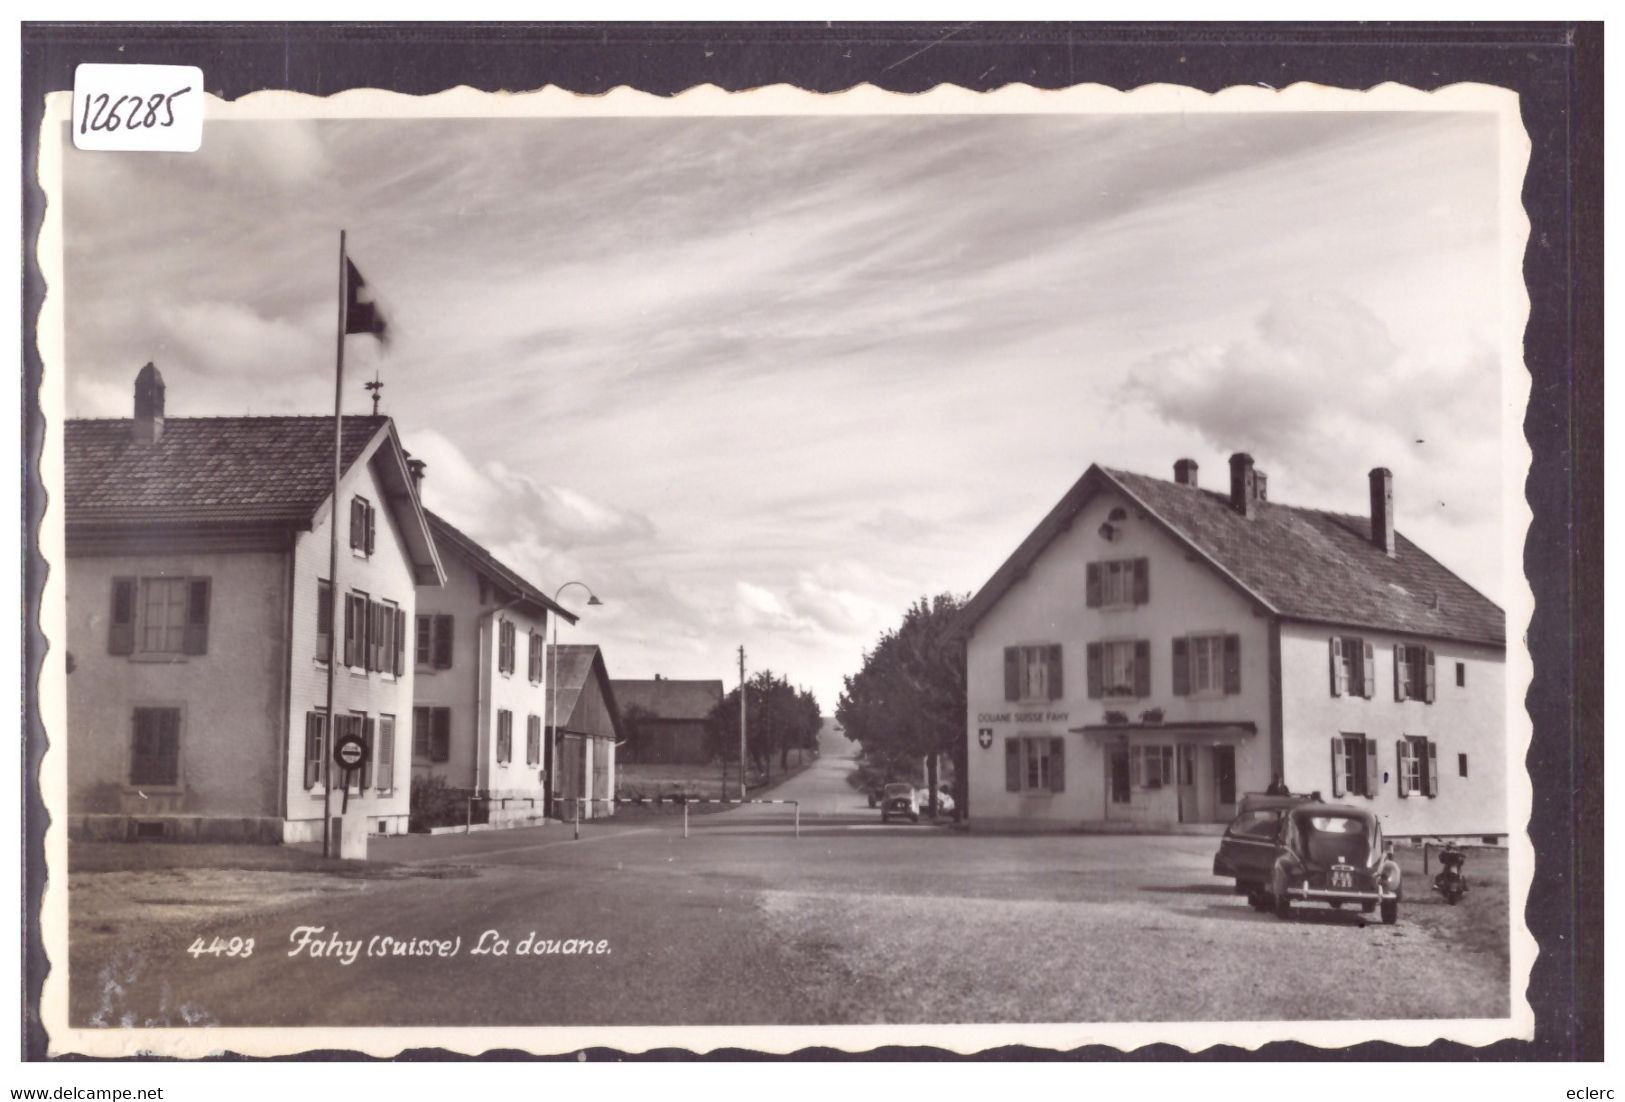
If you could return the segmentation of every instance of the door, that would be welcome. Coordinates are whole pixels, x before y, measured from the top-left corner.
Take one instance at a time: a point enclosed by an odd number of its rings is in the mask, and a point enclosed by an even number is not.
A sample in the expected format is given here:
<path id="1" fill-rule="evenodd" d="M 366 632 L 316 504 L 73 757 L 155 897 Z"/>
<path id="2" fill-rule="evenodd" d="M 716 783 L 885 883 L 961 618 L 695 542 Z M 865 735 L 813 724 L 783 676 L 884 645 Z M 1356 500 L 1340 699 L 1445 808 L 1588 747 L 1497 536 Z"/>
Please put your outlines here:
<path id="1" fill-rule="evenodd" d="M 1129 805 L 1131 788 L 1131 772 L 1129 751 L 1127 747 L 1116 747 L 1110 751 L 1108 761 L 1108 784 L 1110 799 L 1106 814 L 1110 817 L 1113 806 Z"/>
<path id="2" fill-rule="evenodd" d="M 1176 752 L 1177 769 L 1178 819 L 1181 823 L 1204 821 L 1197 797 L 1196 768 L 1197 747 L 1188 743 L 1178 744 Z"/>
<path id="3" fill-rule="evenodd" d="M 1221 821 L 1227 821 L 1235 816 L 1237 799 L 1236 786 L 1235 749 L 1230 746 L 1218 746 L 1213 748 L 1215 795 L 1217 805 L 1215 818 Z"/>

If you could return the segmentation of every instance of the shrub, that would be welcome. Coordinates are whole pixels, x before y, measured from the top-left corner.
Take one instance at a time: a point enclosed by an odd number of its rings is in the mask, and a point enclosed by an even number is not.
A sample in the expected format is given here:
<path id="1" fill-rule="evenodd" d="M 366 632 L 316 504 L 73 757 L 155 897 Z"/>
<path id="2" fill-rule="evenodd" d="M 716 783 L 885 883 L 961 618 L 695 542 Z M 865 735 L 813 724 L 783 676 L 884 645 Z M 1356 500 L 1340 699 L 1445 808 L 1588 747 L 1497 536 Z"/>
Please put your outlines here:
<path id="1" fill-rule="evenodd" d="M 442 776 L 415 775 L 412 779 L 410 797 L 409 830 L 422 833 L 433 827 L 459 825 L 469 821 L 468 790 L 449 786 Z M 477 801 L 473 810 L 475 821 L 482 822 L 486 821 L 486 810 L 483 801 Z"/>

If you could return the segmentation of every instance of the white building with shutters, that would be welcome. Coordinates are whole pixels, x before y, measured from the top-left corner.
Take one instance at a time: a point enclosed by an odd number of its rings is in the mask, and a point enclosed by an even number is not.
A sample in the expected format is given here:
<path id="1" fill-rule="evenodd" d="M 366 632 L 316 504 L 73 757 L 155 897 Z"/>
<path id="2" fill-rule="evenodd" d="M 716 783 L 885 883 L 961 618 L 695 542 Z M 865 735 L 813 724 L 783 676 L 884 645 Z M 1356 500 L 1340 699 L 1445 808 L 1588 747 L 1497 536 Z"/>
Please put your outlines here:
<path id="1" fill-rule="evenodd" d="M 413 669 L 405 650 L 419 588 L 439 586 L 444 574 L 398 438 L 389 417 L 345 417 L 337 510 L 332 495 L 334 423 L 330 417 L 165 417 L 163 379 L 150 363 L 137 376 L 134 418 L 65 422 L 63 508 L 46 522 L 65 525 L 68 689 L 66 731 L 46 733 L 67 756 L 71 837 L 308 841 L 321 839 L 330 726 L 360 734 L 373 749 L 368 765 L 353 778 L 349 800 L 379 833 L 406 830 L 410 770 L 402 749 L 413 698 Z M 338 631 L 327 612 L 331 582 L 329 534 L 336 515 L 341 526 L 337 578 L 340 594 Z M 327 720 L 327 682 L 334 661 L 336 723 Z"/>
<path id="2" fill-rule="evenodd" d="M 1231 456 L 1229 492 L 1202 490 L 1193 460 L 1178 461 L 1172 481 L 1093 465 L 971 601 L 961 619 L 967 647 L 968 818 L 973 829 L 1153 829 L 1227 822 L 1244 794 L 1273 784 L 1372 807 L 1391 835 L 1504 835 L 1508 829 L 1504 612 L 1395 530 L 1392 477 L 1384 468 L 1369 472 L 1371 514 L 1351 516 L 1273 503 L 1249 455 Z"/>
<path id="3" fill-rule="evenodd" d="M 413 651 L 416 699 L 413 711 L 411 751 L 413 776 L 440 777 L 459 799 L 475 801 L 471 812 L 481 821 L 512 824 L 539 820 L 551 813 L 554 741 L 548 738 L 547 685 L 552 673 L 546 660 L 549 615 L 562 615 L 572 625 L 576 618 L 473 539 L 438 515 L 427 516 L 445 565 L 446 582 L 419 593 Z M 557 778 L 565 788 L 581 778 Z M 414 471 L 421 477 L 423 464 L 413 459 Z M 580 768 L 574 756 L 565 765 Z"/>

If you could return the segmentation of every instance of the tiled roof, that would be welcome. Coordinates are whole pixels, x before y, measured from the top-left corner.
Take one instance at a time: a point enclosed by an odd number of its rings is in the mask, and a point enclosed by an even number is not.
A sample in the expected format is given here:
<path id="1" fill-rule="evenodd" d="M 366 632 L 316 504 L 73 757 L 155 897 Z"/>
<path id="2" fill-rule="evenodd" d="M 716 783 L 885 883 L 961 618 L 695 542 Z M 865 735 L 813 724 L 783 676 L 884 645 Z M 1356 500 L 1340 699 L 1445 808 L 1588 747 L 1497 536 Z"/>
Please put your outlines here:
<path id="1" fill-rule="evenodd" d="M 1393 558 L 1370 542 L 1370 518 L 1260 501 L 1250 519 L 1231 509 L 1227 495 L 1136 473 L 1093 466 L 966 607 L 965 623 L 974 625 L 1095 494 L 1113 487 L 1137 502 L 1174 537 L 1187 544 L 1266 610 L 1285 618 L 1505 646 L 1505 614 L 1500 608 L 1399 533 Z"/>
<path id="2" fill-rule="evenodd" d="M 577 617 L 556 603 L 538 588 L 492 555 L 486 548 L 435 513 L 425 508 L 424 512 L 437 543 L 457 548 L 476 566 L 532 604 L 559 615 L 572 624 L 577 623 Z"/>
<path id="3" fill-rule="evenodd" d="M 704 720 L 724 696 L 722 680 L 679 680 L 657 678 L 650 680 L 617 680 L 613 682 L 618 702 L 623 709 L 638 707 L 661 719 L 682 720 Z"/>
<path id="4" fill-rule="evenodd" d="M 64 490 L 65 521 L 70 527 L 172 524 L 302 524 L 308 522 L 332 488 L 333 419 L 329 416 L 167 418 L 160 439 L 150 445 L 134 440 L 131 419 L 69 419 L 64 426 L 65 471 Z M 347 470 L 389 419 L 384 416 L 345 417 L 340 461 Z"/>

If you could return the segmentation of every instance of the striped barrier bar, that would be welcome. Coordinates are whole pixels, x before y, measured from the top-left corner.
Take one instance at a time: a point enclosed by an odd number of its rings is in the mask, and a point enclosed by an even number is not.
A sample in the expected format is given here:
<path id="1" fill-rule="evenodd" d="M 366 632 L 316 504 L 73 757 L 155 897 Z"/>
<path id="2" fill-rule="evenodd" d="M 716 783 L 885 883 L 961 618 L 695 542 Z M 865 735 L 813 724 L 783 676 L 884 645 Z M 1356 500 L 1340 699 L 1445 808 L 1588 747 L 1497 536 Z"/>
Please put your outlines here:
<path id="1" fill-rule="evenodd" d="M 780 799 L 736 799 L 697 797 L 675 794 L 668 796 L 611 798 L 573 797 L 577 810 L 574 835 L 576 839 L 580 839 L 580 804 L 585 803 L 609 803 L 642 807 L 672 805 L 682 805 L 684 818 L 684 838 L 689 837 L 688 807 L 693 804 L 738 805 L 783 805 L 795 807 L 795 837 L 800 837 L 800 801 Z"/>

